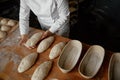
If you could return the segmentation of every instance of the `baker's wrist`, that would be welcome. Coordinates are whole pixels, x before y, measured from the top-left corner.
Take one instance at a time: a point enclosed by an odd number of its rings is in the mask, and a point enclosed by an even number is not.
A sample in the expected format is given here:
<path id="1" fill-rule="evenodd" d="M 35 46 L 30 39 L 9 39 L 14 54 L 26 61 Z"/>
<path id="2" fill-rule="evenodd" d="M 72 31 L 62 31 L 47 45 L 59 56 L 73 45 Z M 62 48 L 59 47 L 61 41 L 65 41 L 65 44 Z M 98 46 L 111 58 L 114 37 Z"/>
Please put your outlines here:
<path id="1" fill-rule="evenodd" d="M 27 38 L 29 36 L 27 34 L 23 34 L 22 33 L 21 38 Z"/>

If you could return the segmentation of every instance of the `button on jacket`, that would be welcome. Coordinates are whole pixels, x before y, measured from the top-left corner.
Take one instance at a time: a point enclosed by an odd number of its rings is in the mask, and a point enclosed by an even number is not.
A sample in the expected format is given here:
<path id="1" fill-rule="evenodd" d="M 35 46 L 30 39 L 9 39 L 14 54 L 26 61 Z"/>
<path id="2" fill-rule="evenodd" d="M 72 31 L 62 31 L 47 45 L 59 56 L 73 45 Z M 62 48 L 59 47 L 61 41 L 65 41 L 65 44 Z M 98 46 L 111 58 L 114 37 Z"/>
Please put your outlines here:
<path id="1" fill-rule="evenodd" d="M 20 0 L 20 6 L 19 21 L 20 31 L 21 35 L 24 34 L 28 34 L 29 30 L 29 22 L 30 10 L 34 12 L 33 13 L 37 16 L 39 23 L 40 21 L 41 26 L 45 27 L 51 31 L 53 33 L 54 33 L 61 29 L 64 31 L 66 30 L 70 30 L 68 29 L 68 25 L 67 25 L 69 22 L 69 17 L 70 11 L 69 13 L 69 8 L 67 0 Z"/>

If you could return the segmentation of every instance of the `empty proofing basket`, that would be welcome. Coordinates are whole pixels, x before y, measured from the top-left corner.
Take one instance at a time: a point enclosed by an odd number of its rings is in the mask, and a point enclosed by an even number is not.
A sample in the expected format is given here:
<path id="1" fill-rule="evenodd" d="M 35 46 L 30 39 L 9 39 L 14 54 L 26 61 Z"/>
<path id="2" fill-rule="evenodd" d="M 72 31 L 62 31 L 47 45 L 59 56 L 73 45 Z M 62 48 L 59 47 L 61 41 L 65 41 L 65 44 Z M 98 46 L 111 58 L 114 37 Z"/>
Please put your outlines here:
<path id="1" fill-rule="evenodd" d="M 64 73 L 66 73 L 72 70 L 75 66 L 77 62 L 78 61 L 81 54 L 82 46 L 81 42 L 77 40 L 72 40 L 70 41 L 69 41 L 63 49 L 60 56 L 58 60 L 58 66 L 60 70 Z"/>
<path id="2" fill-rule="evenodd" d="M 108 79 L 111 80 L 120 80 L 120 53 L 114 53 L 111 57 L 108 70 Z"/>
<path id="3" fill-rule="evenodd" d="M 104 48 L 98 45 L 94 45 L 90 47 L 85 54 L 79 65 L 79 66 L 78 70 L 82 77 L 83 76 L 85 78 L 90 79 L 88 78 L 93 78 L 97 73 L 101 66 L 104 58 L 105 52 Z"/>

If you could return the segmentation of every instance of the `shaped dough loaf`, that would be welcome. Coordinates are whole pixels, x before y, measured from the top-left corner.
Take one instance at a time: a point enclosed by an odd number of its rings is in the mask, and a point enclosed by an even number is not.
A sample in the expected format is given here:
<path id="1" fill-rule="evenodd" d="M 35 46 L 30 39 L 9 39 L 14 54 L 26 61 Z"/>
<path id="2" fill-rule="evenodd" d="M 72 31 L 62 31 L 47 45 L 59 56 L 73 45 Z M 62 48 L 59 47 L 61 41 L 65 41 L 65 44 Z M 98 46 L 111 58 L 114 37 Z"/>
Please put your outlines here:
<path id="1" fill-rule="evenodd" d="M 11 26 L 15 26 L 16 22 L 13 20 L 9 20 L 7 24 L 7 25 Z"/>
<path id="2" fill-rule="evenodd" d="M 64 42 L 59 42 L 58 44 L 54 45 L 50 52 L 49 57 L 51 59 L 53 59 L 57 57 L 58 55 L 59 57 L 59 55 L 66 43 Z"/>
<path id="3" fill-rule="evenodd" d="M 11 28 L 11 27 L 6 25 L 2 25 L 1 27 L 1 31 L 6 31 L 6 32 L 10 30 Z"/>
<path id="4" fill-rule="evenodd" d="M 28 55 L 23 58 L 20 63 L 18 67 L 18 72 L 21 73 L 25 71 L 31 67 L 35 62 L 37 58 L 38 54 L 36 53 L 32 53 Z"/>
<path id="5" fill-rule="evenodd" d="M 0 39 L 2 39 L 6 37 L 7 35 L 8 34 L 4 31 L 0 31 Z"/>
<path id="6" fill-rule="evenodd" d="M 33 34 L 31 38 L 27 40 L 27 42 L 25 44 L 26 47 L 34 47 L 39 41 L 42 35 L 42 32 L 38 32 L 38 33 Z"/>
<path id="7" fill-rule="evenodd" d="M 33 74 L 31 78 L 31 80 L 41 80 L 45 79 L 45 78 L 48 74 L 52 66 L 52 61 L 45 61 L 47 62 L 43 62 L 40 66 L 37 67 Z"/>
<path id="8" fill-rule="evenodd" d="M 37 51 L 39 53 L 41 53 L 48 49 L 53 42 L 54 41 L 54 37 L 52 36 L 51 36 L 47 38 L 43 40 L 42 40 L 38 46 Z"/>
<path id="9" fill-rule="evenodd" d="M 8 20 L 6 19 L 2 19 L 0 22 L 0 24 L 5 25 L 7 24 Z"/>

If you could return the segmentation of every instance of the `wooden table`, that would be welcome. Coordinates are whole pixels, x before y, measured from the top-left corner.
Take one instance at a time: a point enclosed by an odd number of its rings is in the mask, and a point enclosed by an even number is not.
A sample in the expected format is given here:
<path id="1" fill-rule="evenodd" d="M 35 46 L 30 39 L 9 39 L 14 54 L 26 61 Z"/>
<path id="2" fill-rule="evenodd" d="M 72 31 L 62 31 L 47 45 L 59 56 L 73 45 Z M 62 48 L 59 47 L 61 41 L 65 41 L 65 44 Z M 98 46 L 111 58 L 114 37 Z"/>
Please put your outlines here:
<path id="1" fill-rule="evenodd" d="M 18 44 L 19 40 L 19 30 L 17 27 L 16 31 L 15 31 L 8 36 L 9 37 L 5 39 L 0 45 L 0 80 L 31 80 L 31 77 L 33 73 L 37 66 L 38 66 L 43 62 L 47 60 L 50 60 L 48 56 L 50 51 L 53 46 L 54 45 L 59 42 L 62 41 L 67 41 L 67 43 L 70 39 L 58 36 L 55 36 L 56 38 L 55 42 L 53 44 L 48 50 L 43 53 L 39 54 L 39 56 L 36 63 L 28 70 L 22 73 L 18 73 L 17 70 L 17 68 L 22 58 L 29 54 L 33 52 L 36 52 L 36 49 L 34 49 L 30 50 L 23 46 L 19 46 Z M 78 72 L 78 66 L 85 53 L 90 46 L 91 45 L 88 45 L 84 43 L 82 43 L 83 47 L 81 55 L 79 60 L 77 64 L 73 70 L 68 73 L 65 73 L 67 74 L 61 72 L 57 66 L 57 64 L 58 58 L 54 59 L 53 62 L 53 66 L 49 74 L 46 78 L 45 80 L 108 80 L 108 66 L 110 58 L 112 54 L 112 52 L 108 51 L 106 51 L 104 61 L 102 65 L 102 66 L 97 74 L 94 78 L 90 79 L 86 79 L 81 76 Z M 28 36 L 30 36 L 34 33 L 38 31 L 42 31 L 37 29 L 31 28 L 30 31 L 31 34 Z"/>

